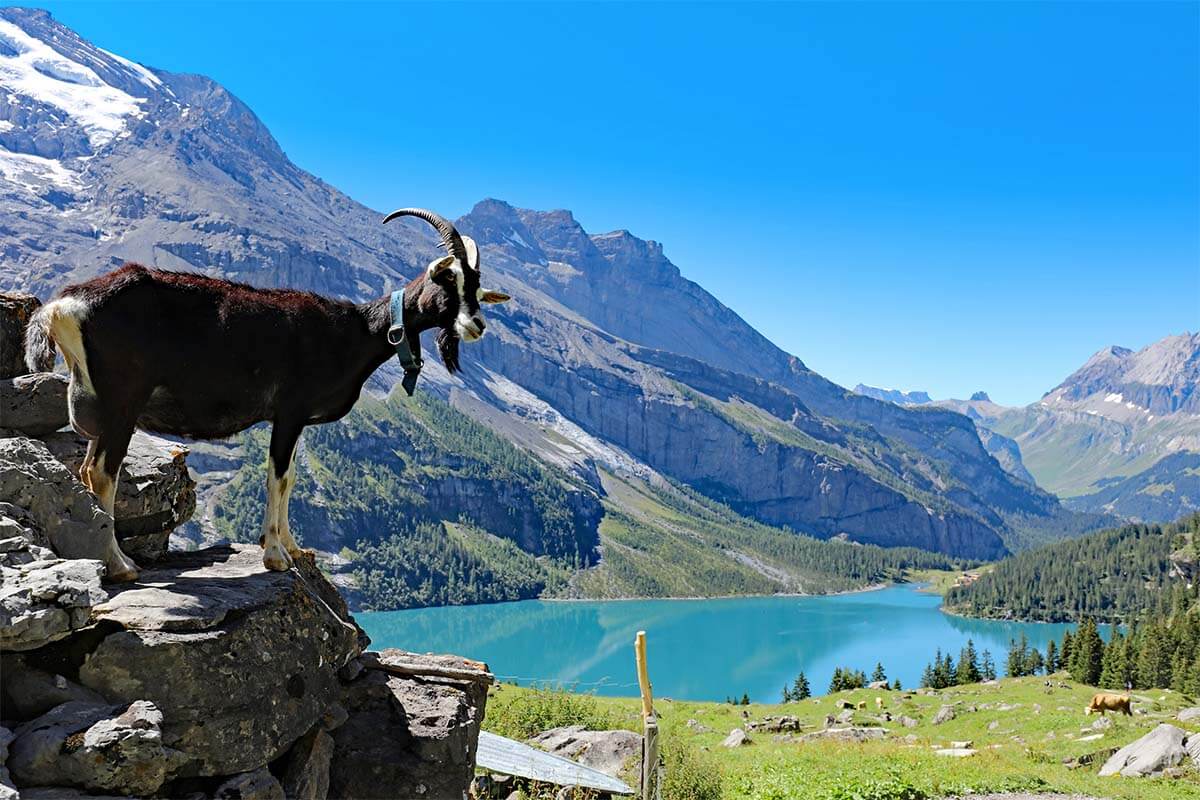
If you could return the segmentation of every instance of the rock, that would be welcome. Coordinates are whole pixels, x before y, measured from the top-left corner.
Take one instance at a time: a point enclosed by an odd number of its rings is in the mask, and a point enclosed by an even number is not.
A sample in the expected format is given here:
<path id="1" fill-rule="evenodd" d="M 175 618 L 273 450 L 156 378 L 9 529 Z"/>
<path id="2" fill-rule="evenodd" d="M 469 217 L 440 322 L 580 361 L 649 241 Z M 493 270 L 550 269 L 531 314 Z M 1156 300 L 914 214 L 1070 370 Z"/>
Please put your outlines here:
<path id="1" fill-rule="evenodd" d="M 1099 774 L 1103 776 L 1118 774 L 1129 777 L 1155 776 L 1167 769 L 1179 765 L 1187 754 L 1183 743 L 1188 734 L 1182 729 L 1166 723 L 1162 723 L 1149 733 L 1117 751 L 1101 768 Z"/>
<path id="2" fill-rule="evenodd" d="M 853 719 L 853 711 L 849 710 L 845 710 L 838 713 L 835 717 L 835 723 L 845 725 L 851 723 Z"/>
<path id="3" fill-rule="evenodd" d="M 903 727 L 910 728 L 916 728 L 919 724 L 918 720 L 902 714 L 898 720 Z"/>
<path id="4" fill-rule="evenodd" d="M 550 729 L 530 739 L 528 743 L 553 754 L 564 757 L 618 778 L 636 769 L 640 761 L 642 746 L 642 736 L 634 732 L 623 730 L 591 731 L 579 725 Z"/>
<path id="5" fill-rule="evenodd" d="M 697 733 L 706 733 L 711 731 L 711 729 L 694 719 L 688 719 L 686 723 L 685 722 L 687 728 Z"/>
<path id="6" fill-rule="evenodd" d="M 1200 734 L 1189 733 L 1184 745 L 1186 750 L 1194 766 L 1200 767 Z"/>
<path id="7" fill-rule="evenodd" d="M 23 721 L 33 719 L 66 702 L 77 701 L 95 705 L 103 705 L 107 703 L 103 696 L 61 675 L 48 672 L 27 664 L 22 656 L 17 654 L 6 654 L 0 661 L 0 672 L 4 677 L 4 709 L 7 714 Z"/>
<path id="8" fill-rule="evenodd" d="M 953 705 L 943 705 L 932 720 L 932 724 L 939 725 L 952 720 L 956 718 L 957 714 Z"/>
<path id="9" fill-rule="evenodd" d="M 308 559 L 298 558 L 295 570 L 268 572 L 261 564 L 261 549 L 255 546 L 235 545 L 185 553 L 169 553 L 156 567 L 143 571 L 139 582 L 108 588 L 108 598 L 93 610 L 99 624 L 120 628 L 101 639 L 79 669 L 79 682 L 113 700 L 150 699 L 164 712 L 163 743 L 186 754 L 189 760 L 179 775 L 226 775 L 249 771 L 281 756 L 322 718 L 339 693 L 338 669 L 358 653 L 358 634 L 340 597 Z"/>
<path id="10" fill-rule="evenodd" d="M 282 786 L 266 767 L 232 776 L 215 790 L 213 796 L 214 800 L 284 800 L 285 796 Z"/>
<path id="11" fill-rule="evenodd" d="M 970 757 L 975 755 L 977 751 L 971 748 L 958 748 L 953 747 L 934 750 L 935 755 L 939 756 L 959 758 Z"/>
<path id="12" fill-rule="evenodd" d="M 71 560 L 36 561 L 11 567 L 0 567 L 0 650 L 18 651 L 34 649 L 63 638 L 90 623 L 93 606 L 106 598 L 101 586 L 103 565 L 96 560 L 75 559 Z"/>
<path id="13" fill-rule="evenodd" d="M 970 740 L 966 740 L 962 741 L 951 741 L 949 745 L 950 749 L 970 749 L 974 747 L 974 742 Z"/>
<path id="14" fill-rule="evenodd" d="M 328 793 L 330 764 L 333 753 L 333 739 L 321 723 L 293 745 L 288 757 L 288 764 L 282 780 L 282 793 L 290 800 L 325 800 Z"/>
<path id="15" fill-rule="evenodd" d="M 872 690 L 890 690 L 890 684 L 885 680 L 881 680 L 879 681 L 874 681 L 869 683 L 866 688 Z"/>
<path id="16" fill-rule="evenodd" d="M 163 745 L 160 727 L 164 716 L 151 702 L 139 701 L 122 708 L 71 701 L 16 729 L 8 764 L 17 784 L 36 786 L 53 784 L 147 796 L 156 791 L 186 757 Z"/>
<path id="17" fill-rule="evenodd" d="M 103 561 L 113 533 L 112 517 L 102 511 L 92 495 L 62 463 L 55 458 L 41 441 L 24 437 L 0 438 L 0 502 L 8 503 L 23 510 L 31 524 L 37 527 L 38 544 L 46 543 L 60 557 L 70 559 L 95 559 Z"/>
<path id="18" fill-rule="evenodd" d="M 1081 742 L 1086 742 L 1095 741 L 1103 738 L 1105 734 L 1101 733 L 1097 733 L 1079 737 L 1076 741 Z"/>
<path id="19" fill-rule="evenodd" d="M 721 743 L 721 746 L 729 748 L 735 748 L 746 745 L 752 744 L 752 741 L 743 729 L 735 727 Z"/>
<path id="20" fill-rule="evenodd" d="M 761 720 L 750 722 L 746 729 L 750 731 L 760 731 L 776 733 L 787 731 L 796 731 L 800 730 L 802 726 L 800 720 L 795 715 L 782 715 L 778 716 L 768 716 Z"/>
<path id="21" fill-rule="evenodd" d="M 1191 707 L 1182 710 L 1177 714 L 1177 719 L 1182 722 L 1190 722 L 1200 720 L 1200 707 Z"/>
<path id="22" fill-rule="evenodd" d="M 191 518 L 196 505 L 196 485 L 186 466 L 187 447 L 138 431 L 132 437 L 126 457 L 122 464 L 115 501 L 116 534 L 123 551 L 141 565 L 158 559 L 165 553 L 171 531 Z M 50 452 L 76 474 L 86 452 L 86 441 L 69 432 L 46 437 L 45 442 Z"/>
<path id="23" fill-rule="evenodd" d="M 0 800 L 19 800 L 19 794 L 13 782 L 9 771 L 6 766 L 8 756 L 9 746 L 15 737 L 9 729 L 0 726 Z"/>
<path id="24" fill-rule="evenodd" d="M 40 300 L 33 295 L 23 292 L 0 292 L 0 379 L 6 379 L 25 374 L 28 370 L 24 359 L 25 329 L 34 312 L 41 306 Z"/>
<path id="25" fill-rule="evenodd" d="M 341 701 L 349 714 L 347 721 L 333 732 L 334 750 L 330 773 L 329 797 L 378 798 L 419 797 L 425 800 L 461 800 L 472 778 L 480 724 L 484 714 L 490 673 L 480 672 L 478 678 L 459 680 L 430 676 L 389 675 L 387 665 L 425 661 L 431 668 L 443 671 L 454 669 L 467 673 L 478 669 L 478 663 L 444 656 L 422 656 L 390 650 L 364 658 L 365 671 L 345 688 Z"/>
<path id="26" fill-rule="evenodd" d="M 42 436 L 61 429 L 69 423 L 67 397 L 68 378 L 56 373 L 43 372 L 0 380 L 0 426 L 30 436 Z"/>
<path id="27" fill-rule="evenodd" d="M 994 720 L 989 722 L 987 726 L 987 730 L 990 731 L 996 730 L 1000 724 L 998 720 Z"/>
<path id="28" fill-rule="evenodd" d="M 1112 720 L 1105 716 L 1103 716 L 1093 722 L 1090 727 L 1091 729 L 1100 731 L 1108 729 L 1112 727 Z"/>
<path id="29" fill-rule="evenodd" d="M 831 739 L 854 742 L 860 742 L 884 739 L 887 734 L 887 730 L 880 727 L 853 727 L 845 727 L 829 728 L 809 733 L 801 737 L 805 741 L 824 739 Z"/>

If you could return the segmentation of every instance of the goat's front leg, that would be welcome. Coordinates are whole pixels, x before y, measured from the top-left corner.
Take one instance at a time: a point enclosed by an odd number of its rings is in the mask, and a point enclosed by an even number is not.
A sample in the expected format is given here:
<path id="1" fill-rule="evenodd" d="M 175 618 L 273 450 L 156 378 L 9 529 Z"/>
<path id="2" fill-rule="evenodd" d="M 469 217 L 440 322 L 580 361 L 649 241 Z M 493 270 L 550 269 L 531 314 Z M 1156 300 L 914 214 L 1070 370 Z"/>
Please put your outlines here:
<path id="1" fill-rule="evenodd" d="M 290 568 L 293 559 L 301 554 L 301 550 L 290 533 L 288 518 L 288 506 L 291 488 L 295 485 L 293 451 L 303 426 L 275 422 L 273 426 L 267 468 L 267 506 L 260 543 L 264 550 L 263 563 L 269 570 L 280 571 Z"/>

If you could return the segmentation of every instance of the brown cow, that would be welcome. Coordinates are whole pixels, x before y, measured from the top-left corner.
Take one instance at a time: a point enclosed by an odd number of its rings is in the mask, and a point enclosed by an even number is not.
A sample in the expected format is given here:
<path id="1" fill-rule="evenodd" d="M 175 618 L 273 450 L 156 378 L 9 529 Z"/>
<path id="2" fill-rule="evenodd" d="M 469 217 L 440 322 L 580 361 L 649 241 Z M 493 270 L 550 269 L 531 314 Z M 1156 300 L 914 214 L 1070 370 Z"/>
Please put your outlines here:
<path id="1" fill-rule="evenodd" d="M 1098 710 L 1103 716 L 1107 711 L 1120 712 L 1132 717 L 1130 696 L 1108 693 L 1097 693 L 1093 697 L 1085 713 L 1090 714 Z"/>

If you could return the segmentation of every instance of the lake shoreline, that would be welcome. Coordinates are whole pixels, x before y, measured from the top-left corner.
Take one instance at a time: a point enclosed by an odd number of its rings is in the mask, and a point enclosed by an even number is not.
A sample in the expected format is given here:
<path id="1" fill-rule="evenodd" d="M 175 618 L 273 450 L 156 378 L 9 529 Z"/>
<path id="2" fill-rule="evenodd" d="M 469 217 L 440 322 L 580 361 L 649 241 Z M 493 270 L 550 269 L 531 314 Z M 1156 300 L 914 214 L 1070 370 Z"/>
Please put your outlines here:
<path id="1" fill-rule="evenodd" d="M 841 596 L 874 592 L 898 586 L 915 585 L 911 582 L 884 582 L 867 586 L 862 588 L 823 593 L 777 593 L 767 594 L 757 593 L 704 596 L 639 596 L 607 598 L 559 597 L 541 597 L 533 599 L 550 603 L 595 603 L 628 602 L 681 601 L 709 601 L 763 598 L 815 598 Z M 435 608 L 448 606 L 431 606 L 425 608 Z M 495 605 L 490 603 L 472 605 Z M 522 602 L 520 601 L 500 601 L 504 602 Z"/>

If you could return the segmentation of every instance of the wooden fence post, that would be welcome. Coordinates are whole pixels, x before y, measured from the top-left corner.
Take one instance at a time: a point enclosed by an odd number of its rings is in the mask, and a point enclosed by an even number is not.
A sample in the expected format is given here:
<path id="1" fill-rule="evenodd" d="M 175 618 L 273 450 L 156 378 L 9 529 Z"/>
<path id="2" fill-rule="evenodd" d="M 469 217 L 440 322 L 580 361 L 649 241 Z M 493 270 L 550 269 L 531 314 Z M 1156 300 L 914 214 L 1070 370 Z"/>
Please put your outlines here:
<path id="1" fill-rule="evenodd" d="M 644 631 L 638 631 L 635 641 L 635 654 L 638 678 L 642 704 L 643 728 L 643 741 L 640 788 L 642 800 L 658 800 L 660 794 L 659 779 L 659 754 L 658 727 L 653 705 L 652 687 L 649 679 L 646 649 L 646 635 Z"/>

